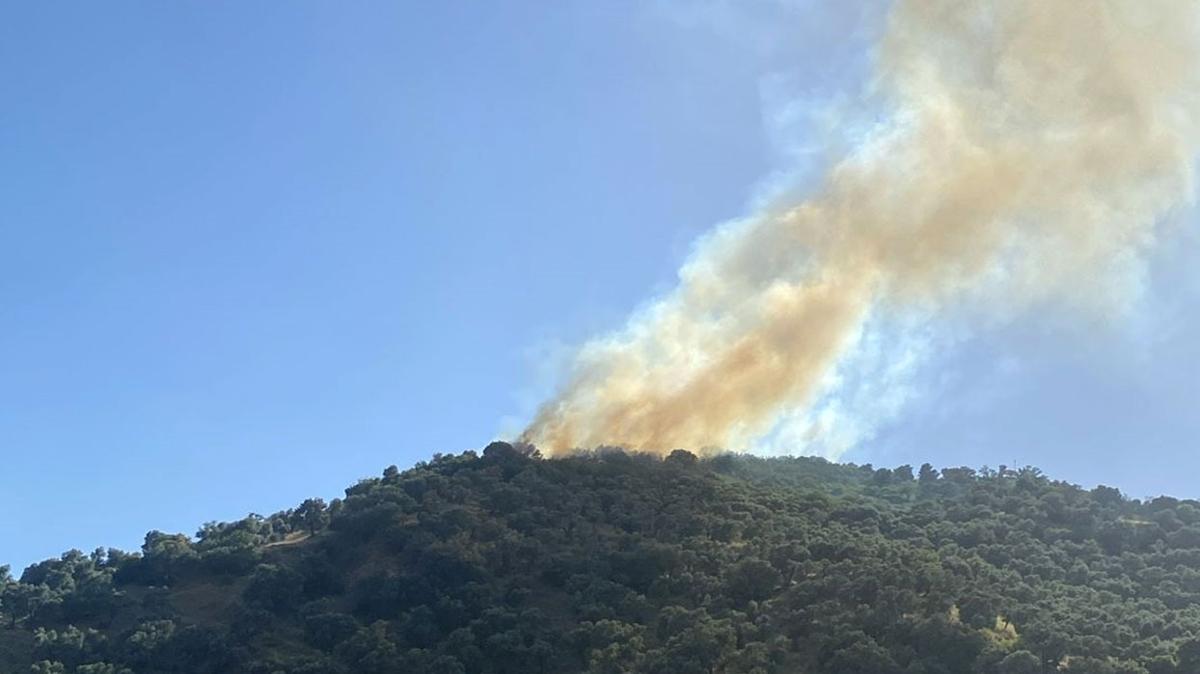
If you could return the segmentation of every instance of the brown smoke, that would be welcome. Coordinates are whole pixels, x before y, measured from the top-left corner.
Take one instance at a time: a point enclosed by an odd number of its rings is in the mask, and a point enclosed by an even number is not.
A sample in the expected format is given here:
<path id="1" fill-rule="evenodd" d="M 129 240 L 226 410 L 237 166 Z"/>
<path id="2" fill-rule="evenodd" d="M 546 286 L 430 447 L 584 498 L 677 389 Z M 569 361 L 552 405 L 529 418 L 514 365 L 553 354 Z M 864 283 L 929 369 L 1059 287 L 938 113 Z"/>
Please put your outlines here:
<path id="1" fill-rule="evenodd" d="M 562 390 L 542 407 L 521 438 L 550 453 L 609 444 L 655 452 L 676 448 L 735 447 L 767 431 L 782 412 L 804 406 L 872 312 L 943 311 L 967 304 L 1001 315 L 1059 298 L 1099 305 L 1115 300 L 1132 281 L 1165 213 L 1191 198 L 1200 94 L 1200 4 L 1190 0 L 1127 0 L 900 0 L 894 4 L 876 54 L 876 76 L 872 91 L 886 102 L 891 116 L 832 168 L 813 194 L 801 202 L 777 204 L 705 237 L 681 271 L 678 288 L 640 312 L 619 332 L 584 345 Z"/>

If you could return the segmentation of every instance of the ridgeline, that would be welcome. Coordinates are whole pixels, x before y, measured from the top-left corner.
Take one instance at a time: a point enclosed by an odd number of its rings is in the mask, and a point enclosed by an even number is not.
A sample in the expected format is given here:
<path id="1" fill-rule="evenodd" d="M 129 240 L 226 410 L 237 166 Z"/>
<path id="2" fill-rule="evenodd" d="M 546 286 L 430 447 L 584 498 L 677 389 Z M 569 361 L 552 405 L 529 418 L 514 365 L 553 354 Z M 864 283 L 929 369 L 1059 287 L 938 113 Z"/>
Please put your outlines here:
<path id="1" fill-rule="evenodd" d="M 195 536 L 150 532 L 141 551 L 70 552 L 27 568 L 18 579 L 0 568 L 0 673 L 498 674 L 575 672 L 669 674 L 795 673 L 866 674 L 1034 674 L 1045 672 L 1128 674 L 1195 674 L 1200 671 L 1200 502 L 1162 497 L 1142 503 L 1104 486 L 1089 490 L 1049 479 L 1034 468 L 986 470 L 841 465 L 814 458 L 697 457 L 679 450 L 664 459 L 615 451 L 547 460 L 496 442 L 482 452 L 444 457 L 359 482 L 329 504 L 315 498 L 275 515 L 205 525 Z"/>

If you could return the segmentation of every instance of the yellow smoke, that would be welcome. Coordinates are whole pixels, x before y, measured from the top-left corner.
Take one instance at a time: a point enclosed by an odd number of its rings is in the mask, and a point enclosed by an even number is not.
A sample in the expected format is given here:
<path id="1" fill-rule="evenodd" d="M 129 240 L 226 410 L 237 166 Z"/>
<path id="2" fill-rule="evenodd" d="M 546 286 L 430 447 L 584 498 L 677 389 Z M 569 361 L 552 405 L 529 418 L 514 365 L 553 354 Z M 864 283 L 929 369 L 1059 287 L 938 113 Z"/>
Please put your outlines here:
<path id="1" fill-rule="evenodd" d="M 873 92 L 886 101 L 890 116 L 832 169 L 807 200 L 774 205 L 705 237 L 682 269 L 678 287 L 639 313 L 619 332 L 584 345 L 562 390 L 542 407 L 521 438 L 550 454 L 608 444 L 649 451 L 677 448 L 736 447 L 768 431 L 781 413 L 805 406 L 872 312 L 944 311 L 955 305 L 987 303 L 988 311 L 1001 315 L 1059 298 L 1102 306 L 1129 285 L 1166 212 L 1191 198 L 1200 96 L 1200 4 L 1192 0 L 900 0 L 894 4 L 877 50 Z"/>

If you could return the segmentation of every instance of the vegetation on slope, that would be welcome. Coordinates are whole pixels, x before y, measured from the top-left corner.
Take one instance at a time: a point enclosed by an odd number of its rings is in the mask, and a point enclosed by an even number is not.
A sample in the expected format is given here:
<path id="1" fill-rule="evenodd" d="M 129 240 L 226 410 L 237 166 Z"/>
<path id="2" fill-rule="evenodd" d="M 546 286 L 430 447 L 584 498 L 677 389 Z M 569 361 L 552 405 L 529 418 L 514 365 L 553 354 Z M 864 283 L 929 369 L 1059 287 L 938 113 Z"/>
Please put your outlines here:
<path id="1" fill-rule="evenodd" d="M 678 451 L 665 460 L 615 451 L 548 461 L 496 442 L 478 456 L 470 451 L 360 482 L 330 504 L 314 498 L 285 513 L 205 526 L 194 536 L 150 532 L 140 553 L 74 551 L 27 568 L 18 580 L 0 571 L 0 671 L 85 674 L 226 672 L 335 674 L 575 672 L 664 674 L 770 672 L 873 674 L 1193 673 L 1200 672 L 1200 502 L 1162 498 L 1140 503 L 1106 487 L 1087 490 L 1047 479 L 1036 470 L 876 469 L 807 458 L 697 457 Z"/>

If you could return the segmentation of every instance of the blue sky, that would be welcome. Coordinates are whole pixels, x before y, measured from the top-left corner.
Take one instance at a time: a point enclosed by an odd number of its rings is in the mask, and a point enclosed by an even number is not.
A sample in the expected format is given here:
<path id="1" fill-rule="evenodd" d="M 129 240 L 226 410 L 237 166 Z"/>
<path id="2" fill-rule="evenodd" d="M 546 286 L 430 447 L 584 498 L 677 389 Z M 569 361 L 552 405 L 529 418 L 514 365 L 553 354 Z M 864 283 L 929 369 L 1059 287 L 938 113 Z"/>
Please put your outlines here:
<path id="1" fill-rule="evenodd" d="M 136 547 L 147 529 L 193 532 L 202 522 L 286 508 L 313 494 L 332 498 L 357 478 L 442 453 L 478 447 L 528 416 L 547 385 L 547 367 L 566 346 L 618 325 L 632 308 L 669 286 L 693 239 L 715 223 L 740 215 L 774 174 L 805 167 L 806 133 L 816 139 L 827 119 L 778 100 L 852 105 L 863 78 L 869 32 L 858 14 L 879 6 L 765 2 L 748 12 L 731 3 L 567 2 L 558 3 L 208 2 L 9 5 L 0 16 L 0 524 L 0 559 L 19 565 L 75 547 Z M 882 464 L 1034 464 L 1071 482 L 1116 484 L 1138 496 L 1165 492 L 1195 497 L 1199 336 L 1194 218 L 1186 214 L 1158 257 L 1145 301 L 1120 325 L 1086 326 L 1042 316 L 980 334 L 944 354 L 918 380 L 921 393 L 900 418 L 845 458 Z"/>

